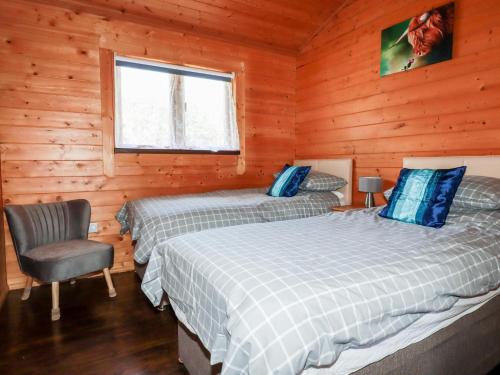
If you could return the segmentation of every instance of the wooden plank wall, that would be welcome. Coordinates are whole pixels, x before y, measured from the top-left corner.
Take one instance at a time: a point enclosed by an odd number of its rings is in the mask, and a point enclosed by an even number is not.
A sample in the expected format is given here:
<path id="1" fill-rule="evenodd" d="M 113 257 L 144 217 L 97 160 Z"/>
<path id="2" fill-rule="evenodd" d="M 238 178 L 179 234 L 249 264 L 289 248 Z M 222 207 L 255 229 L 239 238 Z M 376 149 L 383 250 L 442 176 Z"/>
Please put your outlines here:
<path id="1" fill-rule="evenodd" d="M 87 14 L 77 14 L 69 10 L 17 0 L 0 2 L 0 138 L 3 197 L 4 204 L 45 202 L 77 198 L 90 199 L 92 206 L 92 220 L 99 223 L 99 231 L 93 239 L 114 243 L 115 249 L 115 264 L 112 271 L 130 270 L 133 266 L 129 236 L 120 237 L 118 224 L 113 215 L 127 199 L 160 194 L 173 194 L 249 186 L 261 186 L 270 182 L 272 173 L 294 158 L 295 81 L 296 58 L 261 49 L 246 47 L 172 31 L 122 22 L 110 21 Z M 119 154 L 115 156 L 114 177 L 106 177 L 103 172 L 103 137 L 101 123 L 99 48 L 106 48 L 124 54 L 182 63 L 194 62 L 210 67 L 212 63 L 228 62 L 245 67 L 246 171 L 242 177 L 236 174 L 237 156 L 208 156 Z M 18 268 L 10 237 L 7 233 L 6 240 L 8 285 L 11 289 L 23 286 L 24 279 Z"/>
<path id="2" fill-rule="evenodd" d="M 355 160 L 355 181 L 359 175 L 381 175 L 387 187 L 393 184 L 402 165 L 402 156 L 500 154 L 500 8 L 498 0 L 455 0 L 456 12 L 453 60 L 408 72 L 380 78 L 379 73 L 381 30 L 416 14 L 447 2 L 426 0 L 383 0 L 375 1 L 351 0 L 302 51 L 297 61 L 297 84 L 296 153 L 298 158 L 320 158 L 352 156 Z M 354 199 L 360 203 L 362 195 L 355 192 Z"/>
<path id="3" fill-rule="evenodd" d="M 0 215 L 0 308 L 1 308 L 5 299 L 7 295 L 8 290 L 6 266 L 5 244 L 4 237 L 4 233 L 2 229 L 3 227 L 3 215 Z M 3 204 L 0 199 L 0 209 L 3 213 Z M 0 197 L 2 192 L 1 183 L 0 185 Z M 0 169 L 0 181 L 1 179 L 1 167 Z M 0 155 L 0 164 L 1 162 L 1 153 Z"/>

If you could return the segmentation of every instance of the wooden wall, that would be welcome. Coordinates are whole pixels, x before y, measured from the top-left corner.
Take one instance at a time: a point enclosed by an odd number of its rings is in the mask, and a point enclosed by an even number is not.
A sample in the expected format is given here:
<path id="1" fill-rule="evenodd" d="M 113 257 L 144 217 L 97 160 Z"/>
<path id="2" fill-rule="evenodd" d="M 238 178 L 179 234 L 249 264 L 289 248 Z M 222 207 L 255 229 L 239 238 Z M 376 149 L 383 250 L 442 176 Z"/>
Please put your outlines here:
<path id="1" fill-rule="evenodd" d="M 7 295 L 8 289 L 7 279 L 6 264 L 5 248 L 4 233 L 1 229 L 3 228 L 3 215 L 0 215 L 0 308 L 1 308 L 5 299 Z M 3 210 L 3 205 L 0 199 L 0 210 L 4 211 Z M 1 184 L 0 185 L 0 196 L 2 192 Z M 0 181 L 1 179 L 1 167 L 0 169 Z M 0 163 L 1 161 L 1 154 L 0 156 Z"/>
<path id="2" fill-rule="evenodd" d="M 326 24 L 296 58 L 272 51 L 174 31 L 119 21 L 21 0 L 0 2 L 0 139 L 2 186 L 2 199 L 5 204 L 43 202 L 84 197 L 92 201 L 93 220 L 99 223 L 99 233 L 93 238 L 114 243 L 116 251 L 114 271 L 130 270 L 132 266 L 130 237 L 119 237 L 114 214 L 125 200 L 156 194 L 172 194 L 267 184 L 273 172 L 294 158 L 323 158 L 353 156 L 355 160 L 355 175 L 381 175 L 390 186 L 397 176 L 404 155 L 500 154 L 500 9 L 497 0 L 457 0 L 453 60 L 408 72 L 379 78 L 380 33 L 382 29 L 445 1 L 417 0 L 381 0 L 376 2 L 352 0 Z M 208 67 L 222 64 L 241 65 L 245 71 L 244 111 L 246 122 L 246 173 L 240 177 L 236 173 L 237 158 L 233 156 L 208 156 L 119 154 L 115 156 L 112 178 L 103 173 L 103 160 L 110 160 L 104 148 L 101 116 L 100 47 L 123 54 Z M 10 288 L 22 287 L 23 278 L 18 269 L 8 233 L 6 241 L 8 283 Z M 360 201 L 363 196 L 355 194 L 355 200 Z"/>
<path id="3" fill-rule="evenodd" d="M 113 243 L 115 247 L 115 271 L 131 270 L 133 266 L 129 236 L 120 237 L 118 224 L 113 215 L 126 200 L 150 195 L 205 191 L 214 189 L 264 185 L 271 180 L 271 174 L 294 158 L 295 75 L 296 58 L 256 48 L 231 44 L 218 40 L 129 23 L 112 21 L 86 14 L 79 14 L 65 9 L 14 0 L 0 2 L 0 138 L 3 197 L 4 204 L 46 202 L 76 198 L 90 199 L 92 206 L 92 220 L 99 223 L 99 232 L 92 238 Z M 244 98 L 246 138 L 246 173 L 240 177 L 236 173 L 237 156 L 209 156 L 117 154 L 115 158 L 114 177 L 106 177 L 103 172 L 103 137 L 101 117 L 100 70 L 99 48 L 107 48 L 122 54 L 209 67 L 213 64 L 232 63 L 245 68 L 245 89 Z M 7 275 L 10 288 L 22 287 L 24 279 L 18 268 L 10 236 L 6 235 Z"/>
<path id="4" fill-rule="evenodd" d="M 498 0 L 455 0 L 456 12 L 453 60 L 410 71 L 380 78 L 379 74 L 381 30 L 446 1 L 414 0 L 384 0 L 374 1 L 350 0 L 345 7 L 335 16 L 300 54 L 297 64 L 297 84 L 296 153 L 298 158 L 335 157 L 353 156 L 355 160 L 355 181 L 359 175 L 381 175 L 385 180 L 386 187 L 393 184 L 402 165 L 402 156 L 500 154 L 500 6 Z M 363 198 L 358 192 L 353 197 L 359 202 Z"/>

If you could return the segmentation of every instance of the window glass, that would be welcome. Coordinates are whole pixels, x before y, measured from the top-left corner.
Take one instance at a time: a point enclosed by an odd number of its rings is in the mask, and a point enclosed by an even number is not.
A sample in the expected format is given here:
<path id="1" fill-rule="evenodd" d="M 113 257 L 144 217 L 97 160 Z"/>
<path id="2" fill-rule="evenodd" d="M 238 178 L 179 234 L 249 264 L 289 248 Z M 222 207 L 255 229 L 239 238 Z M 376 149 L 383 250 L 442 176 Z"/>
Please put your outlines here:
<path id="1" fill-rule="evenodd" d="M 239 141 L 232 79 L 231 75 L 191 69 L 169 65 L 150 65 L 140 62 L 117 59 L 115 69 L 115 148 L 120 149 L 148 150 L 203 151 L 211 152 L 220 151 L 239 151 Z"/>

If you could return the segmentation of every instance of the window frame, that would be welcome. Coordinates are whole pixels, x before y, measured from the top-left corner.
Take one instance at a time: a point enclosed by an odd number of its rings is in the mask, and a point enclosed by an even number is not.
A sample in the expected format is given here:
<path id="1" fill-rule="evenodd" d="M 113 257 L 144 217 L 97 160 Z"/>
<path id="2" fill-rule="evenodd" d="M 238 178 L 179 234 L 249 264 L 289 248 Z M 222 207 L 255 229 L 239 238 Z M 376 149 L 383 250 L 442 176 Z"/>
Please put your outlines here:
<path id="1" fill-rule="evenodd" d="M 238 112 L 238 86 L 237 88 L 238 77 L 237 73 L 232 72 L 228 73 L 205 68 L 201 69 L 182 65 L 175 65 L 152 60 L 131 58 L 124 56 L 114 54 L 113 61 L 113 96 L 116 96 L 115 92 L 117 83 L 116 74 L 117 63 L 122 66 L 135 66 L 142 65 L 147 69 L 153 71 L 160 71 L 194 77 L 205 77 L 209 76 L 216 80 L 231 82 L 236 103 L 236 111 Z M 234 155 L 238 156 L 242 154 L 241 135 L 241 130 L 239 122 L 240 117 L 238 113 L 236 114 L 237 125 L 240 141 L 240 146 L 238 150 L 226 150 L 184 149 L 148 148 L 116 147 L 114 135 L 117 131 L 117 112 L 118 104 L 114 97 L 113 114 L 114 119 L 113 124 L 113 150 L 115 154 L 197 154 L 220 155 Z"/>

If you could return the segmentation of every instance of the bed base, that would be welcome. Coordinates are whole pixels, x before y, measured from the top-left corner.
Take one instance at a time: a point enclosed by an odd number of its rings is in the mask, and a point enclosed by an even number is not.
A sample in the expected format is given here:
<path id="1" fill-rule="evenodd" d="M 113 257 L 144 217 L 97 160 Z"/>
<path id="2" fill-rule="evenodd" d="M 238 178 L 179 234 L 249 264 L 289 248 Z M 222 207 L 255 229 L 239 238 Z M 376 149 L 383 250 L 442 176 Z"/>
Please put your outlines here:
<path id="1" fill-rule="evenodd" d="M 148 263 L 142 264 L 139 263 L 134 260 L 134 270 L 136 274 L 142 282 L 142 278 L 143 279 Z"/>
<path id="2" fill-rule="evenodd" d="M 448 375 L 475 375 L 486 374 L 500 363 L 500 296 L 497 296 L 477 310 L 461 318 L 449 326 L 420 341 L 400 350 L 385 358 L 353 373 L 357 375 L 382 375 L 390 374 L 423 375 L 433 374 Z M 178 327 L 179 359 L 184 364 L 190 375 L 215 375 L 220 373 L 221 365 L 210 366 L 209 352 L 203 347 L 198 338 L 179 322 Z"/>

